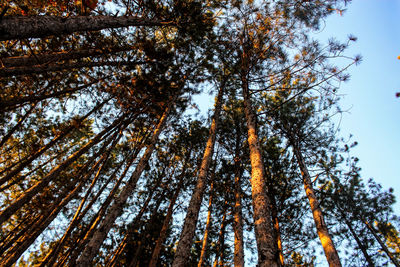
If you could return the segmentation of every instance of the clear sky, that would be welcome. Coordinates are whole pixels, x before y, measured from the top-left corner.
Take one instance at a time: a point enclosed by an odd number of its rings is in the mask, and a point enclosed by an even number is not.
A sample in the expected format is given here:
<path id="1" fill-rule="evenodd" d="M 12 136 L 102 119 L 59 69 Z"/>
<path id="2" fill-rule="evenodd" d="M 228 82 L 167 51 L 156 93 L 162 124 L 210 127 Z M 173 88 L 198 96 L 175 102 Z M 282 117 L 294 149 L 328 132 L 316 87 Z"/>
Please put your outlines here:
<path id="1" fill-rule="evenodd" d="M 352 150 L 352 154 L 360 158 L 359 165 L 362 169 L 362 175 L 365 180 L 372 177 L 385 188 L 393 187 L 398 202 L 395 207 L 396 214 L 400 216 L 400 98 L 396 98 L 395 94 L 400 91 L 400 62 L 397 58 L 400 54 L 400 0 L 353 0 L 348 6 L 346 11 L 342 16 L 338 14 L 332 15 L 326 21 L 326 26 L 322 33 L 321 38 L 335 37 L 340 40 L 346 40 L 347 34 L 352 34 L 358 37 L 357 43 L 353 43 L 349 51 L 349 55 L 361 54 L 363 58 L 361 64 L 350 69 L 351 78 L 349 82 L 343 83 L 339 92 L 345 95 L 341 105 L 344 110 L 350 108 L 349 113 L 344 114 L 341 125 L 341 133 L 345 138 L 352 132 L 354 140 L 360 144 Z"/>

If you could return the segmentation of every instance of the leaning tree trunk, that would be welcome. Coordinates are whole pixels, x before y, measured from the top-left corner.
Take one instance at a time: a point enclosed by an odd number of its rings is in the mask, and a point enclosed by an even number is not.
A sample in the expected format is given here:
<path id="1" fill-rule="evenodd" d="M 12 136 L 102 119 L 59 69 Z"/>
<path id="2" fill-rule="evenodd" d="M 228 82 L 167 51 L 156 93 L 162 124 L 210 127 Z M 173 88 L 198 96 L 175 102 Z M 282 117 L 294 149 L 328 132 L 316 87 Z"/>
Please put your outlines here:
<path id="1" fill-rule="evenodd" d="M 200 257 L 198 264 L 198 267 L 202 267 L 204 263 L 205 259 L 206 251 L 207 251 L 208 239 L 209 230 L 210 230 L 212 216 L 211 215 L 212 211 L 213 191 L 213 181 L 211 181 L 209 196 L 209 200 L 206 225 L 204 232 L 202 246 Z"/>
<path id="2" fill-rule="evenodd" d="M 131 26 L 161 26 L 176 25 L 175 23 L 155 20 L 151 20 L 134 16 L 121 16 L 117 17 L 113 16 L 80 16 L 68 17 L 46 16 L 5 16 L 0 21 L 0 41 L 17 39 L 34 38 L 40 38 L 53 35 L 57 36 L 85 31 L 95 31 L 104 29 L 119 28 Z"/>
<path id="3" fill-rule="evenodd" d="M 98 134 L 91 140 L 79 150 L 70 156 L 63 162 L 52 170 L 52 171 L 33 186 L 24 192 L 25 193 L 12 203 L 5 209 L 1 212 L 0 217 L 0 225 L 10 218 L 13 214 L 32 199 L 36 194 L 42 190 L 56 177 L 71 164 L 95 145 L 101 141 L 103 136 L 107 134 L 112 130 L 120 123 L 124 116 L 122 116 L 114 121 L 112 124 Z"/>
<path id="4" fill-rule="evenodd" d="M 390 259 L 392 262 L 396 267 L 400 267 L 400 265 L 396 258 L 393 255 L 389 250 L 385 244 L 378 235 L 373 225 L 371 225 L 368 221 L 364 220 L 363 221 L 364 223 L 373 235 L 380 245 L 382 249 Z"/>
<path id="5" fill-rule="evenodd" d="M 242 59 L 241 79 L 244 102 L 244 107 L 248 133 L 248 142 L 250 151 L 251 173 L 252 200 L 254 213 L 255 233 L 258 252 L 258 262 L 259 267 L 272 267 L 279 266 L 279 260 L 276 245 L 274 241 L 274 230 L 272 224 L 270 205 L 270 201 L 266 192 L 264 168 L 263 160 L 258 138 L 255 120 L 255 113 L 251 104 L 248 80 L 248 74 L 249 68 L 247 51 L 243 50 Z"/>
<path id="6" fill-rule="evenodd" d="M 0 68 L 0 77 L 8 77 L 24 75 L 46 73 L 59 71 L 63 71 L 75 69 L 87 68 L 107 66 L 112 66 L 119 67 L 126 66 L 134 68 L 138 65 L 148 64 L 152 62 L 140 61 L 99 61 L 95 62 L 89 61 L 82 61 L 73 63 L 53 64 L 49 64 L 30 66 L 17 67 L 5 68 Z"/>
<path id="7" fill-rule="evenodd" d="M 175 204 L 182 189 L 185 175 L 186 175 L 186 167 L 185 169 L 186 164 L 184 164 L 184 169 L 180 175 L 179 178 L 180 180 L 176 190 L 172 198 L 171 198 L 166 217 L 165 217 L 161 230 L 151 257 L 151 260 L 149 264 L 149 267 L 156 267 L 156 266 L 163 243 L 164 243 L 171 219 L 172 219 L 173 211 Z"/>
<path id="8" fill-rule="evenodd" d="M 95 107 L 89 112 L 82 117 L 78 119 L 74 119 L 69 126 L 56 136 L 48 143 L 42 147 L 36 152 L 24 159 L 13 169 L 6 175 L 0 179 L 0 185 L 1 185 L 7 182 L 20 172 L 31 163 L 38 158 L 49 149 L 54 146 L 57 142 L 61 140 L 73 131 L 75 128 L 74 123 L 79 125 L 90 116 L 95 112 L 99 110 L 105 103 L 109 101 L 109 99 Z M 103 135 L 106 133 L 104 131 Z"/>
<path id="9" fill-rule="evenodd" d="M 203 156 L 196 186 L 190 201 L 186 215 L 180 239 L 175 253 L 175 257 L 172 266 L 175 267 L 182 267 L 186 266 L 195 232 L 197 221 L 202 200 L 208 172 L 210 164 L 213 154 L 216 136 L 220 114 L 224 89 L 224 85 L 225 81 L 223 81 L 219 90 L 215 105 L 215 110 L 210 129 L 206 147 Z"/>
<path id="10" fill-rule="evenodd" d="M 368 267 L 374 267 L 375 265 L 371 257 L 368 253 L 367 251 L 367 247 L 362 243 L 354 229 L 350 221 L 346 219 L 345 215 L 341 212 L 342 214 L 342 220 L 344 221 L 348 228 L 351 234 L 356 242 L 358 247 L 362 252 L 368 264 Z"/>
<path id="11" fill-rule="evenodd" d="M 304 186 L 305 192 L 308 198 L 318 235 L 322 244 L 326 258 L 330 267 L 340 267 L 341 265 L 340 259 L 337 251 L 324 220 L 324 216 L 319 206 L 319 202 L 315 195 L 314 190 L 312 186 L 311 178 L 306 165 L 303 157 L 298 143 L 292 133 L 288 133 L 289 140 L 293 148 L 294 153 L 300 168 L 303 179 Z"/>
<path id="12" fill-rule="evenodd" d="M 147 164 L 149 159 L 153 152 L 159 136 L 165 125 L 171 108 L 174 101 L 170 101 L 163 114 L 154 132 L 150 142 L 147 146 L 146 150 L 135 169 L 132 175 L 120 194 L 115 200 L 109 209 L 109 211 L 89 242 L 85 248 L 77 262 L 77 266 L 90 266 L 92 260 L 97 253 L 99 249 L 118 216 L 122 213 L 125 203 L 136 187 L 137 182 Z"/>
<path id="13" fill-rule="evenodd" d="M 116 53 L 133 49 L 130 47 L 112 47 L 110 48 L 96 48 L 86 49 L 67 51 L 56 52 L 43 54 L 12 57 L 1 58 L 1 62 L 5 68 L 25 67 L 30 66 L 46 64 L 62 61 L 68 60 L 79 59 L 96 56 L 115 54 Z"/>

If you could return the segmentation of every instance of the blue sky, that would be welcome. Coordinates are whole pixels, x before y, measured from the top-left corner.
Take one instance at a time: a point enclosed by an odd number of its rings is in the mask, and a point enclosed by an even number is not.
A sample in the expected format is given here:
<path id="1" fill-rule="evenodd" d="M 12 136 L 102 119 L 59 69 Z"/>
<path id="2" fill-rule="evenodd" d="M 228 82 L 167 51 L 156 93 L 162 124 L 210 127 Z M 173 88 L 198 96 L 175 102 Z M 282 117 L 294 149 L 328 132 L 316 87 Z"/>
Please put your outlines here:
<path id="1" fill-rule="evenodd" d="M 353 34 L 359 39 L 352 45 L 348 52 L 350 55 L 361 54 L 363 58 L 361 64 L 350 69 L 351 80 L 341 85 L 340 93 L 344 95 L 341 107 L 350 111 L 344 114 L 341 124 L 341 133 L 345 138 L 352 132 L 354 141 L 358 141 L 359 145 L 352 149 L 352 154 L 360 159 L 359 165 L 362 169 L 362 175 L 366 181 L 371 176 L 385 188 L 393 187 L 398 202 L 395 208 L 396 214 L 400 216 L 400 98 L 395 98 L 395 93 L 400 91 L 400 62 L 397 58 L 400 54 L 400 0 L 353 0 L 348 6 L 346 11 L 342 16 L 338 14 L 330 16 L 326 21 L 326 25 L 321 35 L 322 40 L 326 40 L 330 37 L 334 37 L 340 40 L 346 40 L 348 34 Z"/>

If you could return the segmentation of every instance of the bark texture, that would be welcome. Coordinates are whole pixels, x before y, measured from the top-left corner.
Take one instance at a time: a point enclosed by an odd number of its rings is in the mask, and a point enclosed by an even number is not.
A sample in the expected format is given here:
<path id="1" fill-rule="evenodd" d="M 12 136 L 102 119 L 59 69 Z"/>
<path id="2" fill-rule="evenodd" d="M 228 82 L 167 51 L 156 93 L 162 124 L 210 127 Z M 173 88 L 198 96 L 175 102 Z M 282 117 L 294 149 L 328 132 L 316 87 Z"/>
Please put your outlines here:
<path id="1" fill-rule="evenodd" d="M 254 214 L 255 233 L 258 251 L 258 267 L 272 267 L 279 266 L 279 262 L 276 244 L 274 241 L 274 230 L 272 224 L 270 205 L 270 201 L 266 192 L 264 166 L 258 138 L 255 120 L 255 114 L 251 103 L 248 85 L 248 72 L 249 68 L 247 55 L 244 49 L 242 56 L 242 65 L 241 76 L 244 105 L 248 135 L 248 142 L 250 151 L 251 175 L 252 199 Z"/>
<path id="2" fill-rule="evenodd" d="M 161 26 L 174 25 L 174 22 L 169 22 L 154 20 L 150 20 L 134 16 L 121 16 L 117 17 L 111 16 L 80 16 L 68 17 L 46 16 L 10 16 L 8 17 L 3 17 L 0 23 L 0 41 L 29 38 L 40 38 L 50 36 L 52 35 L 57 36 L 85 31 L 95 31 L 104 29 L 128 27 L 129 26 Z"/>
<path id="3" fill-rule="evenodd" d="M 200 168 L 197 183 L 191 198 L 186 215 L 185 220 L 173 263 L 172 267 L 182 267 L 186 266 L 186 263 L 189 256 L 198 219 L 199 212 L 202 200 L 210 163 L 213 155 L 216 136 L 218 126 L 224 91 L 224 84 L 222 84 L 219 90 L 215 105 L 215 109 L 209 133 L 209 135 Z"/>
<path id="4" fill-rule="evenodd" d="M 122 190 L 118 197 L 114 201 L 105 217 L 89 242 L 85 248 L 77 262 L 77 266 L 90 266 L 93 258 L 97 253 L 105 238 L 118 216 L 122 213 L 123 207 L 129 197 L 136 187 L 136 184 L 148 162 L 149 159 L 152 154 L 161 132 L 165 125 L 173 102 L 171 101 L 162 116 L 154 132 L 150 142 L 147 146 L 146 150 L 143 155 L 126 185 Z"/>
<path id="5" fill-rule="evenodd" d="M 75 69 L 96 67 L 109 66 L 123 67 L 122 66 L 134 67 L 137 65 L 146 64 L 146 61 L 134 61 L 130 62 L 126 61 L 103 61 L 93 62 L 87 61 L 89 62 L 80 62 L 72 63 L 56 64 L 28 66 L 18 67 L 4 68 L 0 68 L 0 77 L 7 77 L 25 75 L 33 74 L 37 74 Z"/>
<path id="6" fill-rule="evenodd" d="M 312 186 L 311 178 L 306 165 L 298 144 L 292 134 L 289 138 L 291 143 L 293 147 L 294 153 L 300 168 L 303 179 L 304 186 L 305 192 L 309 201 L 315 224 L 319 238 L 323 247 L 326 258 L 330 267 L 340 267 L 341 265 L 340 259 L 335 246 L 329 232 L 324 220 L 324 216 L 319 206 L 319 202 L 315 195 L 314 190 Z"/>
<path id="7" fill-rule="evenodd" d="M 212 181 L 210 187 L 209 200 L 206 225 L 204 232 L 202 244 L 202 248 L 199 261 L 198 263 L 198 267 L 202 267 L 204 263 L 205 259 L 206 252 L 208 241 L 208 236 L 211 224 L 212 215 L 211 217 L 212 210 L 213 190 L 213 183 Z"/>

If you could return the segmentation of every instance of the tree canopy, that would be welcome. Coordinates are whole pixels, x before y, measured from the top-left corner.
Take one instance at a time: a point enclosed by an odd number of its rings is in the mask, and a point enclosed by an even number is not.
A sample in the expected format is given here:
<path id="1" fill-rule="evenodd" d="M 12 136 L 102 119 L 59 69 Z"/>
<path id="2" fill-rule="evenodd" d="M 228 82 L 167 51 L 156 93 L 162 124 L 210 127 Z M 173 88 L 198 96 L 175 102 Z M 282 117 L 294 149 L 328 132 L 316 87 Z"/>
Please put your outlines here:
<path id="1" fill-rule="evenodd" d="M 344 43 L 332 40 L 326 45 L 316 40 L 314 32 L 331 13 L 344 11 L 350 0 L 310 1 L 279 0 L 275 1 L 123 0 L 13 0 L 0 2 L 0 260 L 3 266 L 251 266 L 313 266 L 323 262 L 331 266 L 382 266 L 389 263 L 399 266 L 400 256 L 399 221 L 392 209 L 395 200 L 392 189 L 386 190 L 372 180 L 364 181 L 350 149 L 358 143 L 345 140 L 337 133 L 333 117 L 341 113 L 338 87 L 349 78 L 348 67 L 360 63 L 360 56 L 349 57 L 345 51 L 356 38 L 352 36 Z M 198 110 L 194 95 L 215 95 L 215 106 L 208 113 Z"/>

